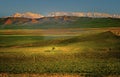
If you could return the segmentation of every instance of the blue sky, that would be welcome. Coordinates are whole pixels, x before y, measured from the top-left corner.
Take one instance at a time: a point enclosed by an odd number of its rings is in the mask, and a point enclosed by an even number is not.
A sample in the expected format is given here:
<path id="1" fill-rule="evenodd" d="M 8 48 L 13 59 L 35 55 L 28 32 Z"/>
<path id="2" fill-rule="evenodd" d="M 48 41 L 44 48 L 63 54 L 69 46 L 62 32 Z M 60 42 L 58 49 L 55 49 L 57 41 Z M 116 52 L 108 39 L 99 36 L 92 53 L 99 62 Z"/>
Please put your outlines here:
<path id="1" fill-rule="evenodd" d="M 46 15 L 51 12 L 55 12 L 59 11 L 62 12 L 60 11 L 64 12 L 62 11 L 69 12 L 101 12 L 113 14 L 120 14 L 120 0 L 1 0 L 0 3 L 0 17 L 3 16 L 8 16 L 14 13 L 18 12 L 22 13 L 26 12 L 30 12 L 39 13 L 43 15 Z"/>

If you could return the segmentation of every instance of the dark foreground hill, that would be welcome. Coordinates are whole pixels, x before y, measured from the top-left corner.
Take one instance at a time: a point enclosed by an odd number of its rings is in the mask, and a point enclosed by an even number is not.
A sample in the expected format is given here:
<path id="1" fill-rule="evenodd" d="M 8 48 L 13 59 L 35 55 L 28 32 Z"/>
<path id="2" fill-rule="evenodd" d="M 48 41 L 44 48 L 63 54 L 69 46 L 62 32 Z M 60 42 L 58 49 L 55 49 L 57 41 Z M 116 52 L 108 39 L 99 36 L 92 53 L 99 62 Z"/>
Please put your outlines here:
<path id="1" fill-rule="evenodd" d="M 15 18 L 11 17 L 5 18 L 0 18 L 0 29 L 39 29 L 43 28 L 41 29 L 45 28 L 43 29 L 50 28 L 94 28 L 109 27 L 120 27 L 120 19 L 114 18 L 94 18 L 82 17 L 66 16 L 57 16 L 55 17 L 46 17 L 37 19 L 21 18 Z"/>

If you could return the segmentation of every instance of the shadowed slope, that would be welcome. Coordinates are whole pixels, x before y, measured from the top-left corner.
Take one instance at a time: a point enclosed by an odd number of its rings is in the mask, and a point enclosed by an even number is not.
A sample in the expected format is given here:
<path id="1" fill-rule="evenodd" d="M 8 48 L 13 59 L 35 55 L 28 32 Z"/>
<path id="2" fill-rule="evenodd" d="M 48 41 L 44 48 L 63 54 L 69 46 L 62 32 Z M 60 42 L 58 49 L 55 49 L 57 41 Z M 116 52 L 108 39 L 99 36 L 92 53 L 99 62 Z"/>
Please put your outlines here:
<path id="1" fill-rule="evenodd" d="M 99 41 L 110 40 L 108 39 L 119 40 L 120 38 L 120 37 L 114 34 L 110 31 L 106 31 L 108 32 L 104 32 L 97 34 L 90 35 L 84 36 L 78 36 L 73 38 L 67 39 L 62 41 L 61 43 L 67 43 L 65 44 L 70 43 L 80 42 L 89 41 L 95 41 L 93 42 Z"/>

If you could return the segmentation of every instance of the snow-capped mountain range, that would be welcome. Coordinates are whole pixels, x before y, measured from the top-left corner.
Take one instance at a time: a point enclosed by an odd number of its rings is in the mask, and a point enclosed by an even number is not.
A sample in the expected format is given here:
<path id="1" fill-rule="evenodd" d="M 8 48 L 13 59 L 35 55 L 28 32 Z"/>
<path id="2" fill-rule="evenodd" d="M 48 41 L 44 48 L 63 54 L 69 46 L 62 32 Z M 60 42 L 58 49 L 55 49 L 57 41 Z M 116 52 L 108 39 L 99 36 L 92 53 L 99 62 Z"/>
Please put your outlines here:
<path id="1" fill-rule="evenodd" d="M 120 15 L 116 14 L 109 14 L 105 13 L 91 12 L 86 12 L 88 13 L 84 12 L 52 12 L 50 13 L 46 16 L 40 14 L 29 12 L 25 12 L 27 13 L 16 13 L 8 17 L 19 17 L 30 18 L 34 19 L 35 18 L 50 17 L 61 16 L 70 16 L 83 17 L 87 17 L 100 18 L 109 18 L 107 17 L 114 18 L 120 18 Z"/>
<path id="2" fill-rule="evenodd" d="M 82 12 L 53 12 L 48 15 L 49 16 L 71 16 L 84 17 L 89 17 L 102 18 L 109 18 L 107 17 L 116 18 L 120 18 L 120 15 L 114 14 L 101 13 L 95 12 L 86 12 L 88 13 Z"/>
<path id="3" fill-rule="evenodd" d="M 10 16 L 11 17 L 18 17 L 31 18 L 40 18 L 45 17 L 43 15 L 35 13 L 29 12 L 25 12 L 27 13 L 16 13 Z"/>

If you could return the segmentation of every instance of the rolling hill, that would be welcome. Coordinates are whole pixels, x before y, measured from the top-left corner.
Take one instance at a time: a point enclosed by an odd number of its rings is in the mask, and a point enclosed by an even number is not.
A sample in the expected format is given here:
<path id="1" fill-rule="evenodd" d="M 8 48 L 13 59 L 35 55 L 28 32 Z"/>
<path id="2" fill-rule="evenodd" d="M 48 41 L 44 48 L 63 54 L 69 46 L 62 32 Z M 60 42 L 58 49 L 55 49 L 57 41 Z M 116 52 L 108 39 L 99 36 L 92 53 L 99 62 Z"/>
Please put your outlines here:
<path id="1" fill-rule="evenodd" d="M 7 51 L 8 51 L 13 52 L 13 50 L 15 51 L 19 51 L 20 48 L 21 49 L 26 49 L 30 50 L 28 52 L 32 51 L 33 52 L 41 52 L 46 53 L 55 51 L 53 52 L 57 53 L 64 52 L 70 53 L 74 53 L 75 57 L 82 58 L 80 57 L 87 58 L 104 58 L 102 59 L 111 58 L 115 58 L 120 59 L 120 36 L 118 36 L 113 33 L 109 31 L 106 31 L 104 32 L 92 34 L 86 34 L 84 37 L 83 35 L 81 36 L 68 37 L 68 36 L 59 37 L 49 36 L 1 36 L 0 40 L 1 40 L 0 48 L 3 49 L 8 49 Z M 42 48 L 41 50 L 37 50 L 37 48 Z M 56 49 L 52 50 L 53 46 Z M 5 52 L 6 52 L 6 50 L 4 50 Z M 47 38 L 49 39 L 44 39 Z M 16 50 L 17 48 L 18 50 Z M 22 52 L 21 50 L 20 52 Z M 35 50 L 37 51 L 34 51 Z"/>

